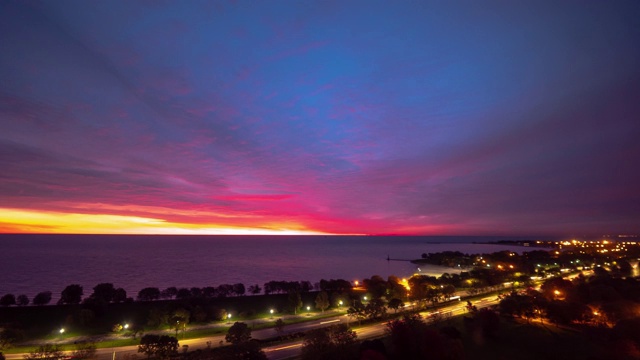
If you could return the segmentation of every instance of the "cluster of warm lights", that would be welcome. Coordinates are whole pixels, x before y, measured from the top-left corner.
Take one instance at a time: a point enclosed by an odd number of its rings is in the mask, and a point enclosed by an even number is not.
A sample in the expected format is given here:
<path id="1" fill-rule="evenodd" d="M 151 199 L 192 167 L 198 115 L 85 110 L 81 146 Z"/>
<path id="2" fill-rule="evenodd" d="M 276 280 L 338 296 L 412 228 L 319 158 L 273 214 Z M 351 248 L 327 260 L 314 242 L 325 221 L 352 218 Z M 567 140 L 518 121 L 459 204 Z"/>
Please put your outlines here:
<path id="1" fill-rule="evenodd" d="M 582 254 L 604 253 L 625 252 L 629 251 L 629 248 L 640 246 L 640 242 L 630 241 L 621 241 L 621 242 L 602 239 L 604 240 L 597 240 L 583 241 L 574 239 L 570 241 L 563 241 L 556 244 L 560 250 L 567 250 Z M 546 242 L 536 241 L 536 243 L 541 244 L 543 243 L 548 245 L 551 242 Z M 554 251 L 555 255 L 560 255 L 560 251 Z"/>

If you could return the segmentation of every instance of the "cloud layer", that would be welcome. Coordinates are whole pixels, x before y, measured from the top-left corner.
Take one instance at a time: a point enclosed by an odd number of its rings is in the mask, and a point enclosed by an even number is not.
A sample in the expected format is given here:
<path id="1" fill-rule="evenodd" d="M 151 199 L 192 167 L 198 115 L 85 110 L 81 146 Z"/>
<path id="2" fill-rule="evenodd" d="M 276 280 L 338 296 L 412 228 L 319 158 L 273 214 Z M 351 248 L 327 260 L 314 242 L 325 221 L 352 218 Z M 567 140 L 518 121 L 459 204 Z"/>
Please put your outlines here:
<path id="1" fill-rule="evenodd" d="M 640 231 L 640 141 L 640 6 L 637 2 L 485 3 L 396 2 L 225 2 L 67 1 L 45 2 L 3 1 L 0 5 L 0 207 L 0 232 L 307 232 L 357 234 L 595 234 Z M 63 221 L 65 214 L 76 216 L 73 222 Z"/>

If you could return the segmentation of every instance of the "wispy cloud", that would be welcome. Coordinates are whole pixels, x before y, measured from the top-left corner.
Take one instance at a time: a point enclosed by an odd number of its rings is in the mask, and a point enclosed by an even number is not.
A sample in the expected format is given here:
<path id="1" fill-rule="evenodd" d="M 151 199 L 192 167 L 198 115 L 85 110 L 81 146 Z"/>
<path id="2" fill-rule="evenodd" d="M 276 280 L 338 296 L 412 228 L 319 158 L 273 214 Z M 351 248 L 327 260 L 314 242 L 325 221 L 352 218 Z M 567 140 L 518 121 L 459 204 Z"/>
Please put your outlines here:
<path id="1" fill-rule="evenodd" d="M 74 231 L 69 218 L 87 224 L 77 231 L 124 232 L 306 232 L 364 234 L 499 234 L 639 232 L 640 196 L 639 144 L 640 80 L 637 16 L 638 3 L 568 4 L 471 4 L 427 3 L 361 4 L 357 2 L 260 3 L 222 2 L 30 2 L 4 1 L 0 8 L 0 95 L 0 189 L 0 232 Z M 23 215 L 9 219 L 9 211 Z"/>

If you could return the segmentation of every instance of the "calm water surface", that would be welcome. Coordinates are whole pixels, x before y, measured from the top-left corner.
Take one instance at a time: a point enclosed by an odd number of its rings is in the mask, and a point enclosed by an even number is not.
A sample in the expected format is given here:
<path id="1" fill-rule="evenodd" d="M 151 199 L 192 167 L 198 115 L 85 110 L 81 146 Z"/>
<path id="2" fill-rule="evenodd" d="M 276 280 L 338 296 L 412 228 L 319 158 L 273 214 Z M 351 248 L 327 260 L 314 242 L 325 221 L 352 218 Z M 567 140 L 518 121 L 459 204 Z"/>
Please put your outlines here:
<path id="1" fill-rule="evenodd" d="M 417 269 L 409 262 L 386 260 L 387 256 L 398 259 L 418 259 L 422 253 L 455 250 L 467 253 L 485 253 L 508 249 L 519 253 L 527 248 L 473 243 L 506 239 L 495 237 L 371 237 L 315 236 L 169 236 L 77 235 L 0 235 L 0 293 L 26 294 L 31 298 L 40 291 L 51 290 L 55 301 L 65 286 L 76 283 L 85 287 L 85 297 L 97 283 L 109 282 L 126 290 L 129 296 L 135 296 L 140 289 L 149 286 L 164 288 L 171 286 L 184 287 L 214 286 L 225 283 L 263 284 L 271 280 L 307 280 L 315 283 L 321 279 L 340 278 L 351 280 L 378 275 L 385 277 L 392 275 L 403 277 L 413 274 Z M 430 266 L 420 268 L 424 273 L 438 274 L 453 269 Z"/>

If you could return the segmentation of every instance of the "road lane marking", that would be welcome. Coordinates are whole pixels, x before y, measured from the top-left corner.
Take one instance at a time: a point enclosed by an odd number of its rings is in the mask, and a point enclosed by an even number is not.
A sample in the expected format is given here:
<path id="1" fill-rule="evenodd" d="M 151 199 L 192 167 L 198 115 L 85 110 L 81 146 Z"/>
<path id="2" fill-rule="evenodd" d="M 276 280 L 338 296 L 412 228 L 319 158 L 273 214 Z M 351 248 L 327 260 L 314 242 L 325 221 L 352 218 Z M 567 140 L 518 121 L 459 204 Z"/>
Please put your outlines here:
<path id="1" fill-rule="evenodd" d="M 340 319 L 337 319 L 328 321 L 320 322 L 320 324 L 325 324 L 329 323 L 338 322 L 340 321 Z"/>

